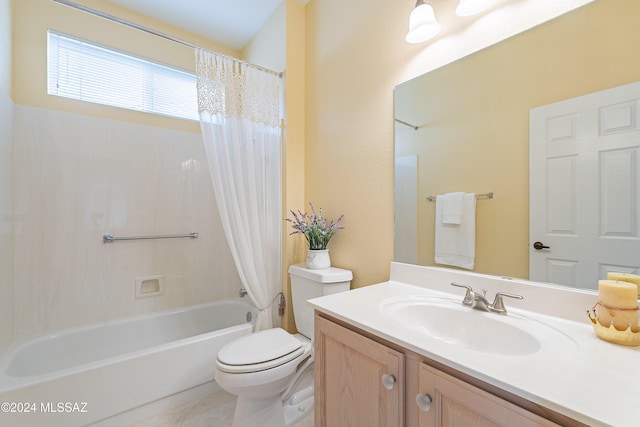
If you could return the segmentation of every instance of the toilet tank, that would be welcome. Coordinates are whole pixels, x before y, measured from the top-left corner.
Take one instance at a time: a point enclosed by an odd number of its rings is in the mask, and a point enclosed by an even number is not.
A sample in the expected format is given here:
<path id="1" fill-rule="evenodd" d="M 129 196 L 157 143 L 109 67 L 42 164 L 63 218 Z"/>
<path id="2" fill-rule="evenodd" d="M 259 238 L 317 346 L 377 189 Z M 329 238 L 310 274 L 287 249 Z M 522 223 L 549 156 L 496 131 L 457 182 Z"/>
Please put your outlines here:
<path id="1" fill-rule="evenodd" d="M 310 339 L 313 339 L 314 331 L 314 315 L 313 308 L 306 303 L 307 300 L 318 297 L 350 290 L 350 283 L 352 279 L 352 271 L 333 267 L 325 269 L 307 269 L 304 263 L 290 266 L 288 270 L 291 282 L 291 289 L 293 310 L 296 327 L 300 333 Z"/>

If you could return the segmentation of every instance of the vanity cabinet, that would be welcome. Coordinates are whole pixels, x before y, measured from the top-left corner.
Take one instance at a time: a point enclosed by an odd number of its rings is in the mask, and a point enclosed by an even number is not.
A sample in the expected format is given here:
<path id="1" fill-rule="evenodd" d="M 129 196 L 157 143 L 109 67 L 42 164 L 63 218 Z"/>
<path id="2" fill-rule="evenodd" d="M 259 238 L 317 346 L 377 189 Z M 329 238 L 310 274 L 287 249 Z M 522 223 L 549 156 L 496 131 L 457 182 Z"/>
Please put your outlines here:
<path id="1" fill-rule="evenodd" d="M 487 427 L 510 426 L 526 427 L 533 426 L 559 426 L 559 425 L 532 413 L 506 401 L 434 368 L 424 363 L 419 363 L 419 382 L 418 393 L 414 394 L 416 406 L 420 409 L 419 422 L 420 427 L 460 426 L 471 427 Z"/>
<path id="2" fill-rule="evenodd" d="M 453 375 L 457 372 L 438 364 L 409 350 L 400 347 L 316 311 L 314 344 L 315 348 L 315 427 L 365 427 L 378 426 L 397 427 L 401 426 L 420 427 L 559 426 L 583 425 L 565 417 L 459 373 L 457 377 Z"/>
<path id="3" fill-rule="evenodd" d="M 314 364 L 315 386 L 315 427 L 322 427 L 365 427 L 404 426 L 404 357 L 402 353 L 321 317 L 316 316 L 314 337 L 315 359 Z"/>

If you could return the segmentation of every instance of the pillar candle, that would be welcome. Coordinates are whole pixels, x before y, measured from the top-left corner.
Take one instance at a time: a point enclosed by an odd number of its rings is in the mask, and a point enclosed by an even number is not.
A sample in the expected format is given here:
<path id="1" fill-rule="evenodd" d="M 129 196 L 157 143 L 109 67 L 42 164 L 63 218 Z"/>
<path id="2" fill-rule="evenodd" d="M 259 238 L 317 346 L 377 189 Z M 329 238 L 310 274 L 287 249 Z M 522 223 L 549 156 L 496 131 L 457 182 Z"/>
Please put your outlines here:
<path id="1" fill-rule="evenodd" d="M 604 326 L 608 326 L 612 320 L 616 329 L 621 330 L 626 330 L 630 324 L 632 328 L 638 328 L 638 318 L 637 285 L 628 282 L 609 280 L 599 280 L 598 286 L 599 294 L 598 317 L 599 322 Z"/>
<path id="2" fill-rule="evenodd" d="M 640 295 L 640 275 L 633 274 L 629 273 L 617 272 L 607 272 L 607 279 L 611 280 L 622 281 L 636 284 L 638 288 L 638 295 Z"/>

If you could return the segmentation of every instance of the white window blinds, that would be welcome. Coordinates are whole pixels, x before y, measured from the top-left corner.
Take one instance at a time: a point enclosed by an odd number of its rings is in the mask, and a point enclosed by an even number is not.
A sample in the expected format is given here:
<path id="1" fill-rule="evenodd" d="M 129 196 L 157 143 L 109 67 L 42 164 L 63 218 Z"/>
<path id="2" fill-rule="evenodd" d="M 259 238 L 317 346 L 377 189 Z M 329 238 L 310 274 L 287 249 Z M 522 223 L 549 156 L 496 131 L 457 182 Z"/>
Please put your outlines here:
<path id="1" fill-rule="evenodd" d="M 198 121 L 196 79 L 195 74 L 172 67 L 137 57 L 49 30 L 48 35 L 48 94 L 90 102 L 140 111 Z"/>

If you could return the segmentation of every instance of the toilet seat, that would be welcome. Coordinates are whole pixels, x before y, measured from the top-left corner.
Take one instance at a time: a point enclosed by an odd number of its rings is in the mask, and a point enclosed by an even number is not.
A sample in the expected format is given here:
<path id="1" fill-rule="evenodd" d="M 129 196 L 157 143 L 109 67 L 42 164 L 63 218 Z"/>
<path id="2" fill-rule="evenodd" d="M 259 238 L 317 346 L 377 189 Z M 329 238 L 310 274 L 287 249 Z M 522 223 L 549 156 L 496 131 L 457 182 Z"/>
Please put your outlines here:
<path id="1" fill-rule="evenodd" d="M 275 328 L 258 332 L 238 339 L 224 346 L 219 352 L 217 358 L 217 366 L 222 371 L 232 373 L 248 373 L 262 371 L 277 367 L 296 359 L 304 354 L 306 350 L 303 343 L 281 328 Z"/>

